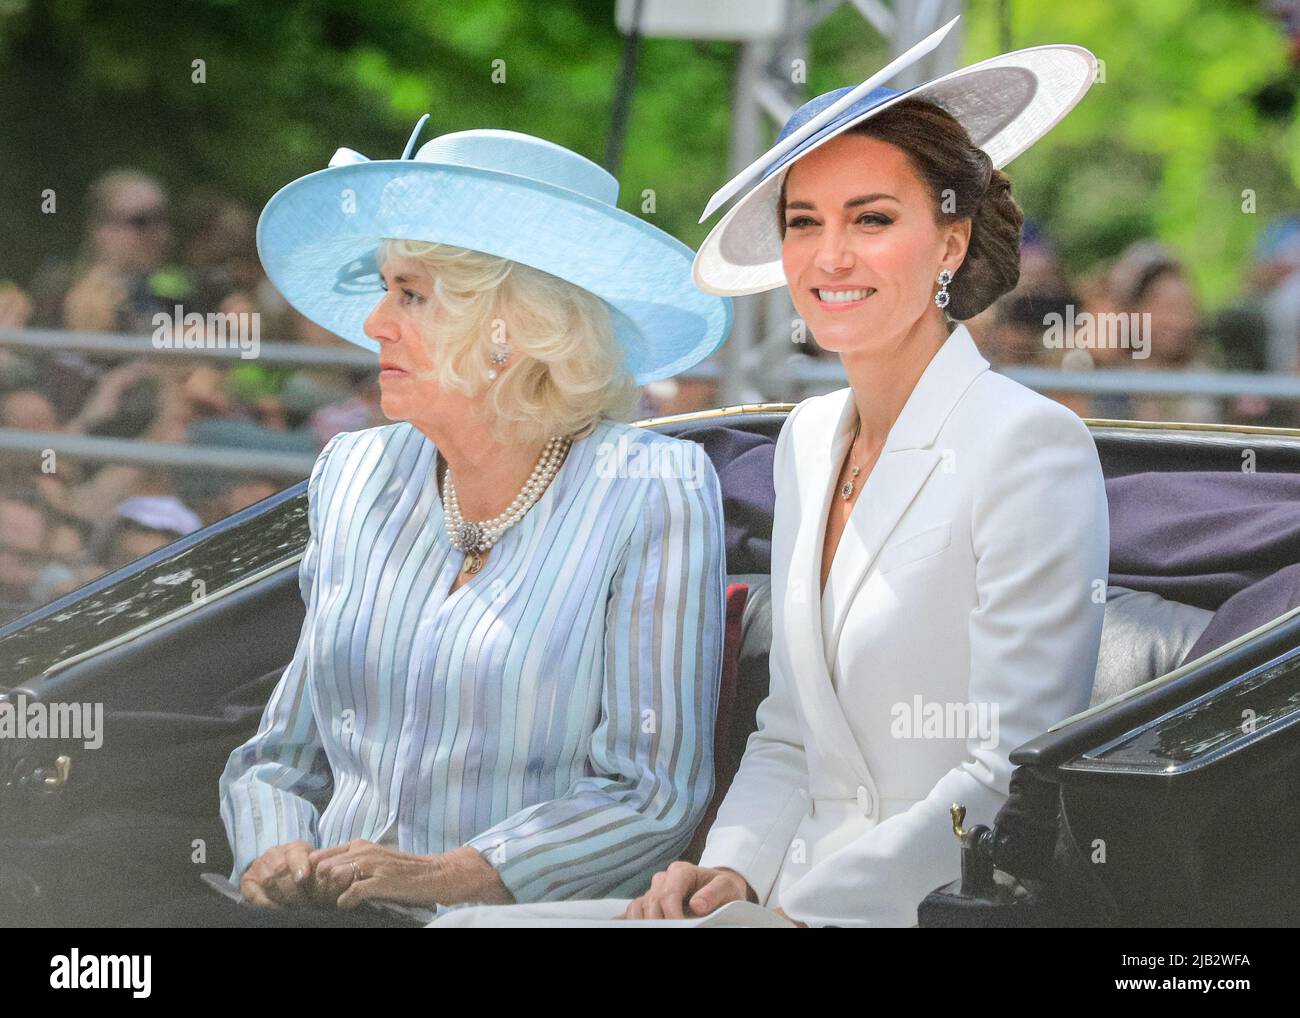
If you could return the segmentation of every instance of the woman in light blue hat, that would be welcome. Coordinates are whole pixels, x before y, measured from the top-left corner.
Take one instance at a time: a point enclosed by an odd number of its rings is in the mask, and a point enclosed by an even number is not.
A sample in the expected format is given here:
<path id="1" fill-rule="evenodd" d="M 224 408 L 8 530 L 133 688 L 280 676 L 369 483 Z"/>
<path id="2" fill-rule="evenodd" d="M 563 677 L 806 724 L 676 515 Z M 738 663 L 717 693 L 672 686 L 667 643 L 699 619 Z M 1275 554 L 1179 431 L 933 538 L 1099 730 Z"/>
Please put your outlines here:
<path id="1" fill-rule="evenodd" d="M 398 160 L 373 161 L 341 148 L 328 168 L 294 181 L 269 200 L 258 225 L 258 247 L 270 279 L 302 315 L 377 355 L 383 408 L 393 425 L 334 436 L 319 456 L 308 482 L 310 537 L 299 571 L 306 616 L 296 654 L 270 699 L 257 734 L 232 753 L 220 782 L 221 810 L 235 857 L 233 876 L 254 922 L 293 925 L 375 921 L 374 902 L 405 913 L 392 921 L 426 921 L 455 903 L 531 901 L 636 893 L 688 843 L 711 795 L 713 731 L 723 632 L 724 536 L 718 479 L 699 447 L 619 422 L 638 384 L 675 375 L 708 357 L 725 341 L 731 302 L 693 288 L 690 248 L 615 206 L 618 183 L 597 165 L 548 141 L 508 131 L 476 130 L 444 135 Z"/>

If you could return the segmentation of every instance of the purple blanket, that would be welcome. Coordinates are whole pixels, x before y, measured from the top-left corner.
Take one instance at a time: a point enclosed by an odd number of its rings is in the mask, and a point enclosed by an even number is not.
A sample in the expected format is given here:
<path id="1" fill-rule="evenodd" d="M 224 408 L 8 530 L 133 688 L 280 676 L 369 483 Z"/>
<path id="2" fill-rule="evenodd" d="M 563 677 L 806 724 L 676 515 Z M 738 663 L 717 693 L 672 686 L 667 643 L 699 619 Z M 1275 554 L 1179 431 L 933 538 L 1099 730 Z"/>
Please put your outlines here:
<path id="1" fill-rule="evenodd" d="M 1193 659 L 1300 605 L 1300 474 L 1227 472 L 1148 472 L 1106 480 L 1111 532 L 1110 582 L 1215 611 L 1215 615 L 1186 659 Z"/>
<path id="2" fill-rule="evenodd" d="M 1286 567 L 1300 562 L 1300 475 L 1226 472 L 1170 472 L 1136 474 L 1107 480 L 1111 534 L 1111 582 L 1213 610 L 1217 609 L 1231 596 Z"/>

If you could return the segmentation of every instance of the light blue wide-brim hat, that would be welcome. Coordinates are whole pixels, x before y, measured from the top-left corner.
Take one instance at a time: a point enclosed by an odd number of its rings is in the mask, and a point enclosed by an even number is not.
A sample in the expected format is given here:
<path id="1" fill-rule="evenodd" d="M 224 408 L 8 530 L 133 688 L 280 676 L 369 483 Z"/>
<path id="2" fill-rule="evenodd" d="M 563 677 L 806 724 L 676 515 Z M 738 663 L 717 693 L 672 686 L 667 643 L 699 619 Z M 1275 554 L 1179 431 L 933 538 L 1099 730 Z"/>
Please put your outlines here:
<path id="1" fill-rule="evenodd" d="M 625 352 L 625 365 L 638 384 L 669 378 L 705 360 L 724 343 L 732 323 L 731 301 L 699 291 L 690 278 L 694 251 L 665 232 L 616 206 L 619 185 L 614 177 L 590 160 L 546 140 L 508 130 L 472 130 L 441 135 L 410 155 L 427 113 L 416 127 L 401 159 L 371 160 L 347 148 L 338 149 L 327 168 L 294 180 L 271 197 L 256 227 L 258 251 L 269 279 L 293 307 L 312 321 L 358 346 L 377 352 L 379 344 L 364 333 L 363 323 L 384 295 L 375 255 L 384 238 L 432 242 L 470 249 L 524 264 L 571 282 L 602 299 L 610 309 L 615 336 Z"/>
<path id="2" fill-rule="evenodd" d="M 1085 48 L 1067 44 L 1036 46 L 996 56 L 904 90 L 882 84 L 933 50 L 960 18 L 954 19 L 859 85 L 837 89 L 810 100 L 792 114 L 770 149 L 719 190 L 707 205 L 701 222 L 732 197 L 745 192 L 702 242 L 693 269 L 696 286 L 713 294 L 739 296 L 783 287 L 786 283 L 782 261 L 782 239 L 777 216 L 782 183 L 793 164 L 837 136 L 907 98 L 924 99 L 944 109 L 966 129 L 974 145 L 986 151 L 995 169 L 1003 167 L 1047 133 L 1077 104 L 1097 78 L 1097 59 Z"/>

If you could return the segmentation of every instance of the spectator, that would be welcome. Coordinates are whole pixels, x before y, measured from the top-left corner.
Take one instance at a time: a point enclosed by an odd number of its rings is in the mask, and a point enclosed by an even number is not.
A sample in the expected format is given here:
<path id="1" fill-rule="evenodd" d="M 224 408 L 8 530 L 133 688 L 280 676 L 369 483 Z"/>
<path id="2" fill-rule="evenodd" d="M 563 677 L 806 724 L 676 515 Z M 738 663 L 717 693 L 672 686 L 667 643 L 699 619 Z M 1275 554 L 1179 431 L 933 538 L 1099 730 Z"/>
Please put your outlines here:
<path id="1" fill-rule="evenodd" d="M 38 358 L 8 348 L 0 348 L 0 391 L 17 389 L 34 384 L 39 376 Z M 33 301 L 25 291 L 11 281 L 0 281 L 0 329 L 24 329 L 29 325 L 34 311 Z"/>
<path id="2" fill-rule="evenodd" d="M 1022 233 L 1019 279 L 1015 288 L 967 324 L 976 337 L 979 348 L 995 370 L 1020 366 L 1055 368 L 1092 367 L 1089 351 L 1052 349 L 1047 346 L 1046 331 L 1052 315 L 1067 317 L 1069 306 L 1078 303 L 1055 249 L 1034 222 L 1026 222 Z M 1091 402 L 1085 394 L 1063 391 L 1045 393 L 1082 416 L 1087 414 Z"/>
<path id="3" fill-rule="evenodd" d="M 46 562 L 44 547 L 46 539 L 46 519 L 34 499 L 15 495 L 0 496 L 0 618 L 7 620 L 21 614 L 31 606 L 32 591 Z"/>
<path id="4" fill-rule="evenodd" d="M 259 477 L 233 477 L 220 486 L 209 486 L 196 490 L 192 500 L 197 512 L 205 525 L 216 522 L 277 493 L 284 487 L 282 483 Z"/>
<path id="5" fill-rule="evenodd" d="M 108 569 L 114 569 L 144 556 L 202 527 L 202 522 L 196 514 L 173 496 L 137 496 L 125 499 L 116 507 L 112 519 L 96 538 L 101 550 L 100 558 Z"/>
<path id="6" fill-rule="evenodd" d="M 1078 277 L 1079 298 L 1082 310 L 1100 321 L 1118 310 L 1111 297 L 1109 285 L 1114 262 L 1100 262 Z M 1136 413 L 1133 396 L 1125 392 L 1107 392 L 1093 394 L 1082 416 L 1105 419 L 1120 420 L 1132 420 Z M 1076 351 L 1076 365 L 1083 368 L 1082 357 L 1088 357 L 1087 367 L 1106 368 L 1134 368 L 1133 350 L 1102 343 L 1087 350 Z"/>
<path id="7" fill-rule="evenodd" d="M 1300 374 L 1300 216 L 1293 215 L 1275 220 L 1266 228 L 1257 245 L 1252 289 L 1263 302 L 1266 361 L 1270 371 L 1292 374 Z"/>
<path id="8" fill-rule="evenodd" d="M 1140 368 L 1168 372 L 1212 371 L 1216 368 L 1202 350 L 1198 308 L 1192 285 L 1180 260 L 1163 246 L 1150 241 L 1141 241 L 1125 250 L 1112 269 L 1108 284 L 1109 300 L 1116 311 L 1139 313 L 1149 343 L 1149 356 L 1132 362 Z M 1217 399 L 1194 394 L 1135 396 L 1133 403 L 1138 420 L 1218 423 L 1222 418 Z"/>
<path id="9" fill-rule="evenodd" d="M 163 265 L 171 237 L 165 191 L 156 179 L 135 169 L 118 169 L 100 176 L 87 189 L 87 229 L 77 261 L 50 260 L 38 271 L 31 287 L 35 308 L 32 325 L 86 331 L 111 331 L 145 335 L 152 333 L 154 313 L 169 312 L 192 291 L 188 275 L 178 267 Z M 46 357 L 40 369 L 43 386 L 61 420 L 73 417 L 105 371 L 103 366 L 78 353 L 64 352 Z"/>
<path id="10" fill-rule="evenodd" d="M 85 266 L 63 300 L 63 324 L 70 329 L 148 334 L 153 330 L 152 316 L 159 311 L 171 312 L 175 303 L 190 295 L 192 287 L 187 274 L 177 268 L 162 269 L 171 238 L 165 192 L 156 179 L 134 170 L 117 170 L 104 175 L 92 184 L 88 195 L 89 215 L 88 236 L 83 258 Z"/>
<path id="11" fill-rule="evenodd" d="M 42 432 L 58 432 L 60 428 L 54 408 L 46 396 L 35 389 L 19 389 L 0 398 L 0 427 L 20 430 Z"/>
<path id="12" fill-rule="evenodd" d="M 31 298 L 19 287 L 11 281 L 0 281 L 0 328 L 22 329 L 26 327 L 32 316 L 34 308 Z"/>
<path id="13" fill-rule="evenodd" d="M 206 200 L 194 204 L 194 213 L 187 219 L 191 225 L 191 238 L 185 247 L 184 261 L 194 278 L 193 309 L 203 313 L 220 311 L 229 313 L 261 310 L 257 304 L 263 275 L 257 255 L 255 234 L 256 216 L 240 202 L 225 200 Z"/>
<path id="14" fill-rule="evenodd" d="M 104 569 L 89 556 L 85 542 L 86 528 L 73 520 L 60 519 L 58 515 L 47 511 L 46 541 L 44 548 L 45 565 L 41 569 L 30 592 L 30 602 L 33 607 L 46 603 L 73 590 L 103 573 Z"/>

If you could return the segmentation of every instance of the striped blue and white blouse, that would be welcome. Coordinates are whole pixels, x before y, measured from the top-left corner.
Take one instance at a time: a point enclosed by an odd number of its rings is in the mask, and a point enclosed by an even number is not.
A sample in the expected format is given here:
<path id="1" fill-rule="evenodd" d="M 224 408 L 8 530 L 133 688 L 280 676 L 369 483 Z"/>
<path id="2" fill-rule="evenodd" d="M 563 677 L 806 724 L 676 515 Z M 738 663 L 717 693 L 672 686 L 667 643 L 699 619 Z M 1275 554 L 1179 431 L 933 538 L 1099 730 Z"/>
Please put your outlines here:
<path id="1" fill-rule="evenodd" d="M 270 699 L 256 735 L 232 753 L 220 781 L 221 813 L 235 856 L 234 880 L 269 847 L 300 839 L 320 848 L 362 838 L 423 855 L 470 845 L 484 854 L 518 902 L 640 894 L 653 874 L 684 851 L 708 803 L 713 783 L 713 738 L 722 649 L 725 556 L 720 488 L 712 466 L 698 445 L 607 420 L 573 447 L 539 502 L 495 544 L 480 573 L 448 595 L 464 557 L 449 544 L 435 474 L 435 446 L 408 422 L 334 436 L 319 456 L 308 482 L 310 537 L 298 575 L 307 613 L 295 654 Z"/>

